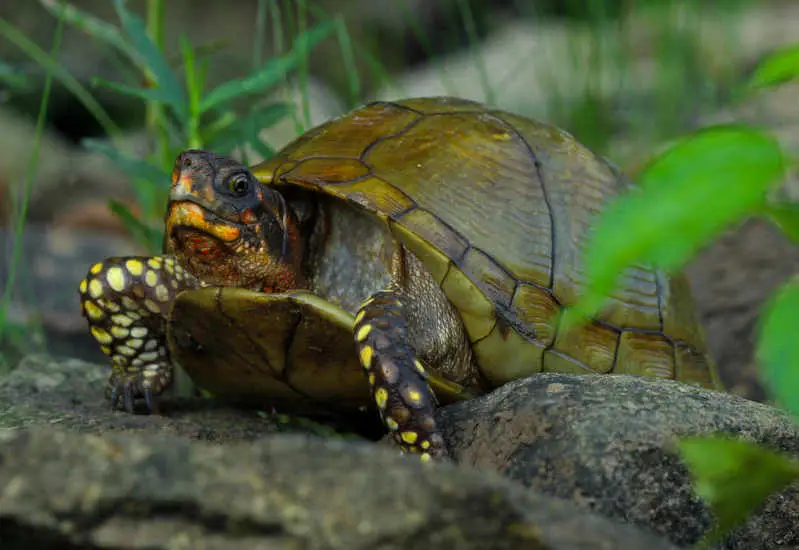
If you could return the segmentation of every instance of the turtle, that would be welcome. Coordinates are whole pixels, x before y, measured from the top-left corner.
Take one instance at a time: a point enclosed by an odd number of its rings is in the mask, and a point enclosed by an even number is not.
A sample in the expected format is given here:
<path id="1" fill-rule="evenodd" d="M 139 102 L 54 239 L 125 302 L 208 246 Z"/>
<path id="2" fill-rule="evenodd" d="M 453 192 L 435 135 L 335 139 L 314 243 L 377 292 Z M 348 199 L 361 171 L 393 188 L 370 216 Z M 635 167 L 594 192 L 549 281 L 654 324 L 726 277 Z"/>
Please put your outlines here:
<path id="1" fill-rule="evenodd" d="M 305 132 L 273 156 L 249 167 L 230 157 L 195 148 L 182 152 L 175 162 L 166 213 L 163 255 L 112 257 L 93 265 L 80 285 L 81 306 L 93 336 L 114 363 L 105 395 L 115 407 L 132 411 L 136 402 L 157 411 L 157 398 L 172 381 L 174 365 L 180 365 L 200 387 L 221 398 L 377 412 L 383 432 L 392 435 L 401 452 L 418 454 L 424 461 L 449 457 L 435 414 L 437 407 L 486 393 L 513 380 L 543 372 L 648 376 L 722 390 L 685 275 L 636 264 L 624 270 L 606 306 L 579 328 L 559 332 L 560 313 L 574 303 L 584 285 L 582 255 L 594 217 L 611 200 L 635 186 L 610 160 L 593 152 L 562 128 L 455 96 L 370 102 Z"/>

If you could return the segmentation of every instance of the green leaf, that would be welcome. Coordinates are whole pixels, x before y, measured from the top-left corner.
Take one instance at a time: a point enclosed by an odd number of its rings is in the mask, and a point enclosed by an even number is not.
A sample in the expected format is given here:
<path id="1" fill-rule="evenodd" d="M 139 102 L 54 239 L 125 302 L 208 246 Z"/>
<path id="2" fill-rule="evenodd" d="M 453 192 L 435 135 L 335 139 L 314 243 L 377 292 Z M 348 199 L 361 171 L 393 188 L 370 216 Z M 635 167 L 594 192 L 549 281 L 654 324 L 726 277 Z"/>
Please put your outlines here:
<path id="1" fill-rule="evenodd" d="M 750 80 L 750 87 L 757 88 L 763 88 L 776 86 L 795 79 L 799 77 L 799 45 L 795 45 L 776 52 L 768 56 L 759 64 Z"/>
<path id="2" fill-rule="evenodd" d="M 55 17 L 63 17 L 64 21 L 70 24 L 88 35 L 116 48 L 134 62 L 140 63 L 141 59 L 138 54 L 123 37 L 119 28 L 100 19 L 62 0 L 39 0 L 40 4 Z"/>
<path id="3" fill-rule="evenodd" d="M 759 332 L 756 347 L 756 356 L 761 368 L 761 374 L 767 387 L 778 402 L 799 418 L 799 338 L 797 338 L 797 316 L 799 312 L 799 277 L 795 277 L 783 285 L 770 299 L 766 305 L 758 323 Z"/>
<path id="4" fill-rule="evenodd" d="M 206 95 L 201 104 L 200 109 L 202 113 L 239 97 L 255 93 L 261 93 L 280 83 L 286 73 L 293 69 L 297 61 L 297 52 L 307 51 L 314 45 L 320 41 L 335 28 L 335 23 L 328 22 L 316 26 L 308 31 L 298 36 L 294 43 L 295 48 L 293 52 L 285 56 L 273 58 L 244 78 L 226 82 L 220 85 Z"/>
<path id="5" fill-rule="evenodd" d="M 154 254 L 158 254 L 162 252 L 163 244 L 163 232 L 146 224 L 137 218 L 125 205 L 113 200 L 109 201 L 109 209 L 117 216 L 134 239 L 136 241 L 145 246 L 150 253 Z"/>
<path id="6" fill-rule="evenodd" d="M 171 174 L 162 168 L 147 161 L 123 152 L 106 143 L 96 139 L 88 138 L 81 141 L 84 148 L 103 154 L 116 164 L 130 177 L 135 180 L 134 191 L 138 202 L 144 212 L 150 214 L 156 211 L 161 205 L 157 204 L 157 199 L 165 193 L 161 191 L 168 188 L 171 178 Z"/>
<path id="7" fill-rule="evenodd" d="M 104 86 L 124 94 L 139 98 L 148 101 L 154 101 L 164 103 L 169 103 L 169 98 L 162 88 L 136 88 L 119 83 L 109 81 L 99 77 L 94 77 L 91 82 L 95 86 L 99 85 Z"/>
<path id="8" fill-rule="evenodd" d="M 158 100 L 170 106 L 181 121 L 186 121 L 188 115 L 185 95 L 182 86 L 171 68 L 167 59 L 148 35 L 144 22 L 138 17 L 125 9 L 125 0 L 113 0 L 114 5 L 122 24 L 123 29 L 130 40 L 133 47 L 143 61 L 155 82 L 160 93 Z"/>
<path id="9" fill-rule="evenodd" d="M 120 151 L 109 144 L 98 139 L 90 138 L 85 138 L 80 142 L 86 149 L 104 154 L 106 156 L 120 166 L 129 176 L 139 178 L 153 182 L 157 186 L 168 186 L 171 178 L 171 173 L 156 165 L 134 156 Z"/>
<path id="10" fill-rule="evenodd" d="M 799 477 L 799 464 L 786 456 L 753 443 L 724 436 L 683 438 L 679 443 L 680 452 L 693 477 L 695 491 L 699 497 L 706 501 L 716 515 L 717 524 L 707 535 L 707 542 L 717 541 L 734 527 L 747 519 L 764 501 L 769 495 L 784 488 Z"/>
<path id="11" fill-rule="evenodd" d="M 619 276 L 627 266 L 638 264 L 655 265 L 667 271 L 681 268 L 699 248 L 707 244 L 727 227 L 754 211 L 761 209 L 768 189 L 781 181 L 784 167 L 780 146 L 772 136 L 756 129 L 742 126 L 717 126 L 700 131 L 678 141 L 645 169 L 640 178 L 640 187 L 614 199 L 596 219 L 594 229 L 584 254 L 585 292 L 574 307 L 567 310 L 562 321 L 567 327 L 575 323 L 584 315 L 593 315 L 615 287 Z"/>
<path id="12" fill-rule="evenodd" d="M 28 90 L 33 88 L 33 83 L 28 75 L 1 61 L 0 62 L 0 82 L 15 90 Z"/>
<path id="13" fill-rule="evenodd" d="M 274 153 L 273 149 L 265 144 L 259 137 L 262 130 L 273 126 L 288 116 L 291 108 L 290 104 L 282 102 L 271 104 L 265 107 L 253 110 L 245 116 L 235 119 L 235 122 L 218 131 L 212 138 L 210 148 L 222 154 L 228 154 L 231 150 L 244 143 L 249 143 L 258 153 L 266 158 L 271 157 Z"/>
<path id="14" fill-rule="evenodd" d="M 795 243 L 799 244 L 799 205 L 788 203 L 780 203 L 782 204 L 767 205 L 764 209 L 763 213 L 770 218 L 773 223 L 775 223 L 783 233 Z"/>

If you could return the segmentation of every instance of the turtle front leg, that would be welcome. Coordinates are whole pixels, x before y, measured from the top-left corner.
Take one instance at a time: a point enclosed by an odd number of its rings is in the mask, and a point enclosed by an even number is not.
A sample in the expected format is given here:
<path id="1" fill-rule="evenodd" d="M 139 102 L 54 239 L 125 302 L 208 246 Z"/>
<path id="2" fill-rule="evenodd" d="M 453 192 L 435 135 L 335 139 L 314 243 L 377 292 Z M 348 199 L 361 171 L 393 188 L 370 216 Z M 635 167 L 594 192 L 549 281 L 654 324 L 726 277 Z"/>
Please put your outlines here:
<path id="1" fill-rule="evenodd" d="M 166 320 L 175 296 L 182 290 L 202 286 L 200 280 L 184 270 L 171 256 L 139 257 L 112 257 L 91 267 L 86 277 L 80 284 L 81 310 L 89 325 L 90 331 L 104 353 L 110 357 L 113 365 L 105 395 L 116 409 L 121 398 L 125 410 L 133 412 L 135 399 L 144 398 L 148 409 L 153 412 L 156 408 L 155 397 L 161 394 L 172 382 L 173 370 L 166 344 Z"/>
<path id="2" fill-rule="evenodd" d="M 442 436 L 439 432 L 434 415 L 437 404 L 434 392 L 428 384 L 426 372 L 415 351 L 411 342 L 403 297 L 399 292 L 387 290 L 377 293 L 363 303 L 356 316 L 354 330 L 356 345 L 361 364 L 367 374 L 373 398 L 377 406 L 384 424 L 404 452 L 419 453 L 422 461 L 449 456 Z"/>

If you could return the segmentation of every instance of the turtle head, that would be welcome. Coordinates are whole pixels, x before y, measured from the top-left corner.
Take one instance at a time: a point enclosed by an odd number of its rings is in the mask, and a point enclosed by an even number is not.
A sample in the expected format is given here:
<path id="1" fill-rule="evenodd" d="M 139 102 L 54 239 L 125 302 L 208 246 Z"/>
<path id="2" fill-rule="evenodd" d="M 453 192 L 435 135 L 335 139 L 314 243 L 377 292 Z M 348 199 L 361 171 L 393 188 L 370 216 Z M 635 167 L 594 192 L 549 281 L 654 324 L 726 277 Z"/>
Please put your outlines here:
<path id="1" fill-rule="evenodd" d="M 231 158 L 199 150 L 189 150 L 180 154 L 174 166 L 165 223 L 166 229 L 166 252 L 177 256 L 180 262 L 197 277 L 212 285 L 235 286 L 272 292 L 282 291 L 300 286 L 302 248 L 297 229 L 295 216 L 279 192 L 260 183 L 246 167 Z"/>

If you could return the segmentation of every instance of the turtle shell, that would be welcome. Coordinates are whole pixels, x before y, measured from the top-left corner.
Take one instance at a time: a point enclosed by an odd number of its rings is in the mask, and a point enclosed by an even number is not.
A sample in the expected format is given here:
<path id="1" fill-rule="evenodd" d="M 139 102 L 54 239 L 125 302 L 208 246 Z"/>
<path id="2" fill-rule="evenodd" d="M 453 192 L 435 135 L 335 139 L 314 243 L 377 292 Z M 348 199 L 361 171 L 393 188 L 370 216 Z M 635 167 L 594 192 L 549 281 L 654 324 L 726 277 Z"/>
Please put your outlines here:
<path id="1" fill-rule="evenodd" d="M 486 380 L 496 385 L 539 371 L 586 373 L 623 373 L 672 378 L 709 387 L 719 387 L 718 377 L 709 356 L 686 280 L 682 274 L 668 274 L 640 264 L 627 269 L 604 311 L 583 328 L 559 332 L 556 314 L 575 301 L 584 283 L 580 257 L 594 216 L 612 198 L 631 185 L 618 169 L 580 144 L 565 130 L 470 101 L 452 98 L 425 98 L 369 104 L 310 130 L 267 161 L 252 168 L 255 176 L 266 185 L 296 186 L 326 194 L 357 205 L 386 223 L 393 234 L 421 259 L 460 314 Z"/>

